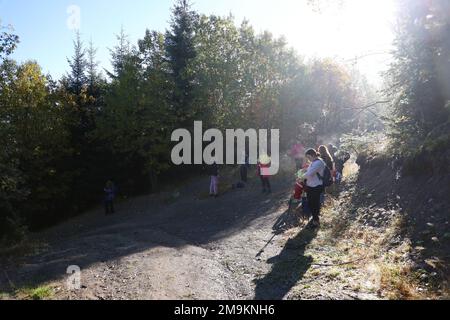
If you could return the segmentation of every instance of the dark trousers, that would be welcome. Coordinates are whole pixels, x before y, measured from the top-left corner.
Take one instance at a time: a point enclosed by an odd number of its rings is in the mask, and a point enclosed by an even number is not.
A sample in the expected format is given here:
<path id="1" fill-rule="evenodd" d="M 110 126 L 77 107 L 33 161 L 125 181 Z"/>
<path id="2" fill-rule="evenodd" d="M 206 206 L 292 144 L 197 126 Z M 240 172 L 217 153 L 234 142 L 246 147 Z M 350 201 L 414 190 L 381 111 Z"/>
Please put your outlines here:
<path id="1" fill-rule="evenodd" d="M 105 203 L 105 213 L 106 215 L 113 214 L 115 212 L 114 207 L 114 202 L 111 200 L 106 200 Z"/>
<path id="2" fill-rule="evenodd" d="M 324 191 L 324 190 L 323 186 L 319 186 L 314 188 L 308 187 L 307 191 L 308 205 L 310 209 L 312 216 L 315 221 L 319 221 L 320 219 L 321 203 L 321 195 Z"/>
<path id="3" fill-rule="evenodd" d="M 241 181 L 247 183 L 248 179 L 248 171 L 247 166 L 242 165 L 240 169 Z"/>
<path id="4" fill-rule="evenodd" d="M 270 181 L 268 177 L 265 177 L 261 176 L 261 180 L 263 188 L 263 191 L 267 191 L 271 192 L 271 186 Z"/>

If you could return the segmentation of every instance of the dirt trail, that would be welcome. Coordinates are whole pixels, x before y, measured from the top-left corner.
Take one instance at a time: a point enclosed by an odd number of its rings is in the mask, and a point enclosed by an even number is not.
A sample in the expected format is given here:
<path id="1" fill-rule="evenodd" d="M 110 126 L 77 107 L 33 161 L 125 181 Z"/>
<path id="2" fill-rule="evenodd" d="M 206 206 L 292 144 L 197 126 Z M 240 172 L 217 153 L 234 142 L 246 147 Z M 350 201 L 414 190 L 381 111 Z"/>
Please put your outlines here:
<path id="1" fill-rule="evenodd" d="M 20 264 L 3 266 L 0 276 L 0 292 L 8 292 L 7 297 L 21 298 L 21 288 L 45 286 L 52 288 L 52 299 L 292 299 L 377 299 L 377 276 L 364 261 L 346 263 L 348 251 L 336 245 L 336 239 L 329 235 L 334 229 L 333 222 L 339 212 L 334 209 L 342 204 L 330 199 L 324 214 L 322 230 L 313 232 L 300 225 L 285 231 L 280 227 L 286 214 L 292 183 L 289 179 L 278 178 L 273 184 L 274 193 L 269 197 L 261 194 L 258 180 L 253 178 L 246 189 L 230 191 L 218 199 L 200 199 L 198 192 L 208 186 L 207 179 L 202 179 L 180 190 L 181 196 L 177 199 L 162 195 L 136 198 L 118 205 L 116 215 L 106 218 L 99 209 L 40 234 L 34 236 L 34 240 L 48 244 L 45 248 L 23 259 Z M 66 268 L 71 265 L 78 265 L 82 271 L 82 290 L 70 291 L 66 285 Z M 354 244 L 349 239 L 347 244 L 350 248 Z"/>

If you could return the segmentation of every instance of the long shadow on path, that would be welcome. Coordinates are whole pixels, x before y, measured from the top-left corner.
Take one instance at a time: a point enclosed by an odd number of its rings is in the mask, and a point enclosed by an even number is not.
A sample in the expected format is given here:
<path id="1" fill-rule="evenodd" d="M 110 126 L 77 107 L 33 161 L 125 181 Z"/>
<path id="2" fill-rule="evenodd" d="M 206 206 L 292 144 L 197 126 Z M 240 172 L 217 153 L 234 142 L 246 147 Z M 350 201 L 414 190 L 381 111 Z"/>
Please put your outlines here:
<path id="1" fill-rule="evenodd" d="M 255 295 L 255 300 L 282 300 L 296 284 L 297 282 L 301 280 L 312 264 L 313 258 L 309 256 L 305 256 L 305 249 L 317 235 L 317 230 L 313 230 L 308 227 L 304 227 L 295 238 L 289 240 L 286 244 L 282 252 L 278 255 L 269 259 L 268 263 L 273 265 L 271 271 L 261 279 L 254 280 L 256 284 Z"/>
<path id="2" fill-rule="evenodd" d="M 48 232 L 36 235 L 36 239 L 48 244 L 46 248 L 22 257 L 16 262 L 9 263 L 5 258 L 4 264 L 0 255 L 0 292 L 13 293 L 17 288 L 28 287 L 36 287 L 54 280 L 61 281 L 67 277 L 66 271 L 68 266 L 76 265 L 85 270 L 98 263 L 96 273 L 102 273 L 104 268 L 119 265 L 122 258 L 143 253 L 142 260 L 149 259 L 144 257 L 145 253 L 156 247 L 175 248 L 180 251 L 188 246 L 207 247 L 214 242 L 228 237 L 244 230 L 256 220 L 265 218 L 271 221 L 271 217 L 285 201 L 287 184 L 284 180 L 274 181 L 274 188 L 281 191 L 268 197 L 254 191 L 258 185 L 256 180 L 247 190 L 231 192 L 217 199 L 198 200 L 199 186 L 207 185 L 206 178 L 185 187 L 182 198 L 168 204 L 156 197 L 141 197 L 133 199 L 119 207 L 118 214 L 105 218 L 98 212 L 94 213 L 95 217 L 85 216 L 73 221 L 68 221 Z"/>

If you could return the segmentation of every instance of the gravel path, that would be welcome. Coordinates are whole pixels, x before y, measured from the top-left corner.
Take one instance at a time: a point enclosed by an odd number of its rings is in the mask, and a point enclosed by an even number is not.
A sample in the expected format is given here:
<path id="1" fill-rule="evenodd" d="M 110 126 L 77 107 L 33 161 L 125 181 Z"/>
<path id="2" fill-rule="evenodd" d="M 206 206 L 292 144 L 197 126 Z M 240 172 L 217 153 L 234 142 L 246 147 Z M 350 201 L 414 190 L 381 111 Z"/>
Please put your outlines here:
<path id="1" fill-rule="evenodd" d="M 52 287 L 53 299 L 274 299 L 374 299 L 376 288 L 369 284 L 365 267 L 351 266 L 320 266 L 341 257 L 334 244 L 327 236 L 332 217 L 324 217 L 324 228 L 317 233 L 300 226 L 285 230 L 280 227 L 288 216 L 286 212 L 292 183 L 279 179 L 273 183 L 274 193 L 269 197 L 260 193 L 258 181 L 254 178 L 246 189 L 229 191 L 218 199 L 202 198 L 197 191 L 208 186 L 208 179 L 202 179 L 180 190 L 181 197 L 169 199 L 165 194 L 136 198 L 117 205 L 117 215 L 105 218 L 100 210 L 91 212 L 40 234 L 34 236 L 35 240 L 47 244 L 43 249 L 23 259 L 19 265 L 4 266 L 0 279 L 0 291 L 12 293 L 12 288 L 47 286 Z M 82 289 L 74 291 L 68 290 L 66 268 L 72 265 L 78 265 L 82 271 Z"/>

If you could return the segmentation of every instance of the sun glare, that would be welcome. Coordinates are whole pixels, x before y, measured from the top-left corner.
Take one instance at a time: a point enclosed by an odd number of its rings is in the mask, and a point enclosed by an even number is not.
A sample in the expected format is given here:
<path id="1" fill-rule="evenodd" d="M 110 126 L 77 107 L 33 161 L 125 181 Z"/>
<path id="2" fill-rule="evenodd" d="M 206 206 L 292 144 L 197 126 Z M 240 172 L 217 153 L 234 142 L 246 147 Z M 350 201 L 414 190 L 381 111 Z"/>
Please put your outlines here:
<path id="1" fill-rule="evenodd" d="M 359 68 L 371 79 L 375 81 L 379 80 L 379 72 L 385 70 L 390 58 L 388 53 L 390 52 L 393 39 L 393 32 L 392 28 L 395 12 L 395 3 L 391 0 L 348 0 L 328 2 L 325 9 L 317 10 L 317 7 L 305 1 L 286 0 L 281 2 L 277 9 L 267 12 L 267 18 L 271 17 L 274 25 L 267 26 L 278 35 L 285 35 L 288 41 L 299 53 L 308 57 L 314 56 L 339 58 L 346 62 L 357 62 Z M 278 19 L 273 19 L 275 15 Z"/>

